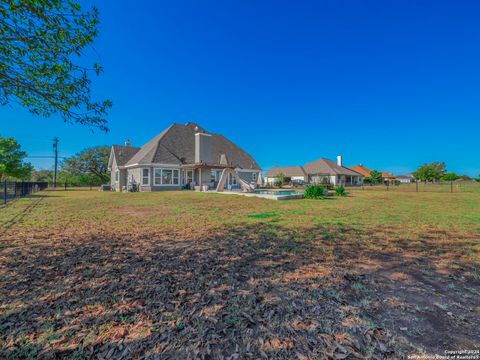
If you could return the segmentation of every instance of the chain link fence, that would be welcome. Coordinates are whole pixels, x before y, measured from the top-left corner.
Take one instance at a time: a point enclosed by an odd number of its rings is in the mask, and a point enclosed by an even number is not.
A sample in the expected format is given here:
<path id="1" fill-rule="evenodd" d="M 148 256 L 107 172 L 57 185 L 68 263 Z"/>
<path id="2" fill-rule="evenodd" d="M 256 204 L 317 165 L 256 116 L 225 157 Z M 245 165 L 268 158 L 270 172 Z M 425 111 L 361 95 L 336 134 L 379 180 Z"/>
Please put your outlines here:
<path id="1" fill-rule="evenodd" d="M 3 181 L 0 186 L 0 200 L 3 204 L 7 204 L 8 202 L 17 198 L 32 194 L 45 189 L 49 186 L 47 182 L 27 182 L 7 181 Z"/>

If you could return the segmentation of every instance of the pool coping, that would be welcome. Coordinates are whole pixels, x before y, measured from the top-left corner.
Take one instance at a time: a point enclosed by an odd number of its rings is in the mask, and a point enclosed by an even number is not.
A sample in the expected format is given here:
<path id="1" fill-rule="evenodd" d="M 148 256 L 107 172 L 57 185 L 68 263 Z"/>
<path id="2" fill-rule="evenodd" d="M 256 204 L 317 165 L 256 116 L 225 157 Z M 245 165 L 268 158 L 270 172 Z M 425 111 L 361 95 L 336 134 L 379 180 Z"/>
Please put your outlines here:
<path id="1" fill-rule="evenodd" d="M 284 200 L 299 199 L 303 199 L 303 194 L 297 194 L 281 195 L 265 194 L 251 193 L 245 192 L 225 191 L 221 192 L 211 191 L 211 193 L 223 194 L 232 195 L 240 195 L 252 197 L 256 197 L 263 198 L 271 200 Z"/>

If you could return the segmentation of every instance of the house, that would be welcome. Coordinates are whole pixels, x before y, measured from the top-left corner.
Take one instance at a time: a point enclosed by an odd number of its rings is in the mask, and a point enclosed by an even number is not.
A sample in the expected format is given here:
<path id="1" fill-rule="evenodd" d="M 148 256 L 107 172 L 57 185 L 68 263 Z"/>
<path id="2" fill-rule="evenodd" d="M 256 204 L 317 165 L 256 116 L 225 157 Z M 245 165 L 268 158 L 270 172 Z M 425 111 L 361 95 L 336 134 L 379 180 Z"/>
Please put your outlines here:
<path id="1" fill-rule="evenodd" d="M 400 183 L 414 183 L 415 181 L 415 179 L 413 175 L 411 174 L 406 174 L 404 175 L 400 175 L 396 176 L 396 180 L 400 181 Z"/>
<path id="2" fill-rule="evenodd" d="M 286 166 L 284 167 L 275 167 L 271 168 L 267 171 L 265 175 L 265 179 L 267 184 L 272 185 L 275 181 L 276 176 L 282 174 L 283 176 L 291 178 L 292 181 L 297 182 L 308 182 L 308 177 L 305 171 L 302 166 Z"/>
<path id="3" fill-rule="evenodd" d="M 353 166 L 348 168 L 354 171 L 361 174 L 365 177 L 370 177 L 371 170 L 367 168 L 361 164 Z M 382 182 L 385 184 L 390 184 L 395 182 L 396 177 L 393 175 L 389 173 L 381 171 L 382 177 Z"/>
<path id="4" fill-rule="evenodd" d="M 108 166 L 111 173 L 111 186 L 112 190 L 120 191 L 136 187 L 140 191 L 151 191 L 177 189 L 191 189 L 196 186 L 201 186 L 210 189 L 216 188 L 223 172 L 227 177 L 224 182 L 227 189 L 240 187 L 238 182 L 251 183 L 261 182 L 261 170 L 258 164 L 251 156 L 236 145 L 221 135 L 206 132 L 203 128 L 193 123 L 188 123 L 184 125 L 173 124 L 160 133 L 140 148 L 134 147 L 127 141 L 124 146 L 112 145 Z M 225 169 L 233 170 L 224 172 Z"/>
<path id="5" fill-rule="evenodd" d="M 292 178 L 292 180 L 302 180 L 307 183 L 316 184 L 345 185 L 362 185 L 363 181 L 363 175 L 347 168 L 342 165 L 342 156 L 337 156 L 337 163 L 325 158 L 321 158 L 313 162 L 309 162 L 302 166 L 296 166 L 278 167 L 268 170 L 266 174 L 266 182 L 270 184 L 274 182 L 275 175 L 281 173 Z"/>
<path id="6" fill-rule="evenodd" d="M 354 186 L 363 184 L 363 175 L 348 168 L 343 166 L 341 156 L 337 156 L 337 163 L 325 158 L 322 158 L 304 165 L 305 170 L 309 176 L 309 181 L 312 183 L 321 184 L 344 185 Z"/>

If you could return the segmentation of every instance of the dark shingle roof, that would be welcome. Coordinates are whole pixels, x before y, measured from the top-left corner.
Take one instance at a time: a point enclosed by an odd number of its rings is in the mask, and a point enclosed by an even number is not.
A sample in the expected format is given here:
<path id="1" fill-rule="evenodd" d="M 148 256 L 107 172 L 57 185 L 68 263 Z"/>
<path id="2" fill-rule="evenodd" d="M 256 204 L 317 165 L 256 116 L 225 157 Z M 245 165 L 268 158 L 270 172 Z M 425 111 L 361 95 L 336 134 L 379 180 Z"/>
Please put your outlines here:
<path id="1" fill-rule="evenodd" d="M 415 177 L 411 174 L 402 174 L 404 175 L 400 175 L 396 176 L 396 178 L 403 179 L 412 179 Z"/>
<path id="2" fill-rule="evenodd" d="M 159 164 L 195 164 L 195 133 L 199 131 L 205 131 L 200 127 L 192 122 L 185 125 L 173 124 L 144 145 L 125 165 L 146 164 L 156 163 Z M 261 170 L 256 162 L 250 155 L 221 135 L 211 134 L 211 146 L 213 157 L 213 163 L 219 164 L 223 153 L 230 165 L 245 169 L 250 169 Z"/>
<path id="3" fill-rule="evenodd" d="M 113 145 L 112 147 L 116 162 L 117 166 L 122 166 L 126 164 L 140 149 L 141 148 L 128 146 Z"/>
<path id="4" fill-rule="evenodd" d="M 275 167 L 271 168 L 266 172 L 266 176 L 269 177 L 273 177 L 277 175 L 282 174 L 289 177 L 294 176 L 306 176 L 306 174 L 302 166 L 287 166 L 283 167 Z"/>
<path id="5" fill-rule="evenodd" d="M 321 158 L 315 161 L 307 163 L 303 167 L 306 173 L 310 174 L 331 175 L 339 175 L 360 176 L 364 176 L 360 174 L 345 167 L 337 165 L 336 163 L 328 159 L 324 158 Z"/>

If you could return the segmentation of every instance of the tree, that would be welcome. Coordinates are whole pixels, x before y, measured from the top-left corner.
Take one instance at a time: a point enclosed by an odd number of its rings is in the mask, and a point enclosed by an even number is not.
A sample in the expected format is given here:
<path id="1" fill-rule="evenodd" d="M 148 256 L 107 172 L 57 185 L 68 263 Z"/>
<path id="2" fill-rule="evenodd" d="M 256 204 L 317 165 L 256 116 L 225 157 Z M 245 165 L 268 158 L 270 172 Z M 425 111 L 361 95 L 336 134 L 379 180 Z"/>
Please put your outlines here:
<path id="1" fill-rule="evenodd" d="M 452 172 L 448 173 L 445 173 L 441 178 L 441 180 L 446 181 L 454 181 L 460 178 L 456 173 Z"/>
<path id="2" fill-rule="evenodd" d="M 372 170 L 371 172 L 370 170 L 370 182 L 373 184 L 378 184 L 382 182 L 382 173 L 376 170 Z"/>
<path id="3" fill-rule="evenodd" d="M 89 74 L 93 72 L 98 75 L 103 70 L 95 62 L 90 69 L 80 65 L 76 62 L 83 54 L 86 47 L 92 43 L 97 34 L 98 12 L 94 6 L 90 11 L 82 11 L 80 5 L 73 0 L 2 0 L 0 4 L 0 104 L 5 105 L 13 101 L 17 102 L 34 114 L 47 117 L 53 114 L 59 114 L 65 122 L 82 124 L 108 131 L 104 117 L 111 106 L 110 100 L 96 102 L 91 100 Z"/>
<path id="4" fill-rule="evenodd" d="M 432 162 L 434 163 L 429 163 L 421 165 L 412 175 L 418 180 L 427 182 L 428 181 L 435 181 L 440 179 L 446 172 L 445 163 L 441 162 Z"/>
<path id="5" fill-rule="evenodd" d="M 12 138 L 4 138 L 0 137 L 0 181 L 7 177 L 20 178 L 28 178 L 32 169 L 32 165 L 23 161 L 26 156 L 26 152 L 22 151 L 20 145 Z"/>
<path id="6" fill-rule="evenodd" d="M 31 174 L 30 179 L 31 181 L 38 182 L 53 182 L 53 171 L 49 170 L 33 170 Z"/>
<path id="7" fill-rule="evenodd" d="M 96 147 L 88 148 L 70 158 L 64 160 L 62 167 L 62 171 L 74 176 L 78 177 L 80 182 L 87 182 L 92 181 L 95 183 L 102 183 L 110 180 L 110 176 L 108 170 L 108 163 L 110 152 L 110 147 L 106 146 L 98 146 Z"/>
<path id="8" fill-rule="evenodd" d="M 285 177 L 283 173 L 281 173 L 274 176 L 274 186 L 278 187 L 282 187 L 284 185 L 285 181 Z"/>

